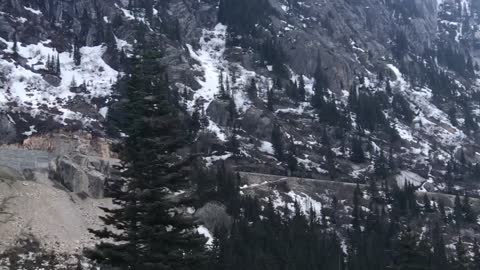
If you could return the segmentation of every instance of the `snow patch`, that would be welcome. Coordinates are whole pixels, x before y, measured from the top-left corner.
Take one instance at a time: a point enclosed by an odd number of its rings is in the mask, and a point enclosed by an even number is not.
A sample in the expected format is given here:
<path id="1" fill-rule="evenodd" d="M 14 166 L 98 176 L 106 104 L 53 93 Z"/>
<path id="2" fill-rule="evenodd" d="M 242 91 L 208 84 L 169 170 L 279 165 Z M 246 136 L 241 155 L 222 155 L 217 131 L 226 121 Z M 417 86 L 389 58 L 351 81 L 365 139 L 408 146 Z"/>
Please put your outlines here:
<path id="1" fill-rule="evenodd" d="M 42 12 L 39 10 L 34 9 L 29 7 L 24 6 L 24 9 L 34 14 L 38 15 L 42 15 Z"/>
<path id="2" fill-rule="evenodd" d="M 261 141 L 261 144 L 259 148 L 260 151 L 271 155 L 274 155 L 274 151 L 272 143 L 265 141 Z"/>
<path id="3" fill-rule="evenodd" d="M 212 235 L 208 229 L 205 226 L 201 225 L 197 228 L 197 231 L 199 234 L 204 236 L 207 240 L 206 244 L 207 246 L 211 246 L 213 243 L 214 239 Z"/>

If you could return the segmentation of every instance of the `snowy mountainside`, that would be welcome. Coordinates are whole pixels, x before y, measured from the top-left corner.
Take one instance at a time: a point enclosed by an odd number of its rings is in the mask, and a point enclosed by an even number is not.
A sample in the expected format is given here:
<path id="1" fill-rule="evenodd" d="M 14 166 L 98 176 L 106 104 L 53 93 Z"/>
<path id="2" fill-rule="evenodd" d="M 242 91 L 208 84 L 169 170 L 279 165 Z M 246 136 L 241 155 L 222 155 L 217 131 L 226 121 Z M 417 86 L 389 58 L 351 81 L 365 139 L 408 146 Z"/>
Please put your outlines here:
<path id="1" fill-rule="evenodd" d="M 418 174 L 427 182 L 430 190 L 445 191 L 448 186 L 471 187 L 478 160 L 477 131 L 479 75 L 477 65 L 479 50 L 479 8 L 475 1 L 395 0 L 330 1 L 308 0 L 301 2 L 286 0 L 262 1 L 250 11 L 234 0 L 156 1 L 151 11 L 140 3 L 128 5 L 127 1 L 107 1 L 98 5 L 86 0 L 73 4 L 58 0 L 46 3 L 11 0 L 2 6 L 0 37 L 3 93 L 0 100 L 4 112 L 10 116 L 24 136 L 47 131 L 49 126 L 87 129 L 102 133 L 109 106 L 121 99 L 114 86 L 118 76 L 122 76 L 122 59 L 135 45 L 135 28 L 140 25 L 146 27 L 148 33 L 157 35 L 172 86 L 179 94 L 186 111 L 199 121 L 198 148 L 207 150 L 211 156 L 205 159 L 208 166 L 222 160 L 234 161 L 239 170 L 313 177 L 330 177 L 348 182 L 365 181 L 374 177 L 380 156 L 390 156 L 396 172 L 410 172 Z M 361 161 L 352 161 L 354 144 L 359 144 L 364 156 Z M 462 162 L 469 164 L 462 177 L 458 168 Z M 58 59 L 60 70 L 50 70 L 55 65 Z M 326 106 L 315 105 L 314 99 Z M 454 184 L 446 178 L 459 180 Z"/>
<path id="2" fill-rule="evenodd" d="M 0 19 L 2 23 L 2 33 L 0 39 L 0 78 L 2 91 L 0 100 L 3 116 L 14 124 L 17 137 L 6 142 L 16 142 L 36 132 L 43 133 L 55 129 L 87 129 L 102 133 L 114 84 L 122 73 L 119 64 L 120 59 L 133 48 L 128 41 L 121 39 L 121 36 L 128 36 L 126 27 L 122 26 L 122 32 L 113 30 L 113 18 L 117 18 L 117 23 L 122 20 L 123 10 L 116 6 L 104 7 L 97 6 L 88 1 L 64 4 L 60 0 L 47 3 L 24 1 L 7 1 L 0 5 Z M 100 9 L 104 16 L 100 17 Z"/>
<path id="3" fill-rule="evenodd" d="M 197 50 L 187 44 L 190 54 L 195 61 L 193 67 L 204 72 L 200 77 L 200 90 L 194 90 L 193 99 L 185 94 L 187 108 L 193 112 L 192 104 L 198 104 L 198 96 L 204 97 L 205 130 L 214 133 L 225 148 L 218 153 L 218 159 L 233 158 L 232 152 L 228 155 L 230 144 L 239 142 L 239 168 L 279 174 L 291 173 L 287 159 L 279 160 L 272 146 L 272 130 L 279 125 L 285 154 L 297 161 L 295 174 L 319 178 L 333 172 L 344 181 L 363 181 L 374 176 L 375 163 L 382 151 L 385 156 L 394 148 L 392 156 L 402 171 L 419 173 L 431 191 L 446 191 L 448 168 L 461 159 L 467 159 L 472 169 L 478 161 L 475 131 L 465 128 L 465 118 L 477 118 L 476 96 L 478 72 L 474 66 L 475 34 L 478 29 L 478 15 L 470 1 L 419 2 L 409 1 L 403 7 L 397 0 L 379 4 L 372 0 L 361 3 L 305 1 L 300 4 L 289 1 L 270 1 L 272 12 L 260 19 L 254 30 L 246 33 L 228 19 L 215 26 L 210 26 L 203 33 L 226 28 L 227 34 L 217 34 L 215 40 L 213 57 L 199 57 L 209 50 L 205 43 L 205 36 L 201 37 Z M 308 102 L 314 97 L 314 79 L 319 68 L 324 70 L 325 83 L 338 111 L 347 116 L 352 127 L 342 131 L 334 124 L 325 124 L 328 119 Z M 352 88 L 357 95 L 364 94 L 385 103 L 379 109 L 386 120 L 385 131 L 366 129 L 358 124 L 358 112 L 349 105 Z M 230 83 L 235 77 L 256 79 L 257 97 L 250 96 L 248 92 L 249 85 L 243 86 L 243 96 L 232 96 L 239 114 L 235 125 L 227 125 L 220 115 L 229 115 L 227 105 L 220 105 L 219 91 L 236 87 Z M 367 163 L 355 164 L 350 161 L 352 140 L 359 135 L 366 157 Z M 289 87 L 300 84 L 299 76 L 302 76 L 306 99 L 298 101 L 288 96 Z M 324 136 L 329 137 L 335 161 L 328 161 Z M 268 94 L 275 95 L 274 110 L 268 110 Z M 264 50 L 278 51 L 279 59 L 264 54 Z M 383 26 L 370 24 L 370 20 L 383 21 Z M 457 25 L 454 36 L 450 31 L 448 25 Z M 443 79 L 449 82 L 442 86 L 433 82 Z M 471 185 L 469 181 L 461 181 L 454 186 Z M 378 15 L 369 8 L 378 4 Z M 243 66 L 238 73 L 238 67 L 230 71 L 229 66 Z M 275 65 L 284 69 L 277 73 Z M 392 136 L 400 138 L 392 142 Z M 473 177 L 473 171 L 465 180 Z M 217 39 L 225 36 L 226 41 Z M 405 17 L 411 11 L 413 16 Z M 217 71 L 211 72 L 216 65 Z"/>
<path id="4" fill-rule="evenodd" d="M 320 217 L 333 206 L 333 197 L 338 197 L 341 208 L 340 218 L 350 219 L 352 190 L 359 184 L 363 190 L 410 182 L 419 194 L 447 200 L 447 215 L 452 213 L 453 194 L 470 194 L 477 208 L 480 195 L 480 136 L 480 3 L 474 0 L 303 0 L 184 0 L 140 1 L 113 0 L 45 1 L 8 0 L 0 3 L 0 128 L 9 134 L 0 140 L 4 143 L 20 142 L 27 137 L 52 133 L 61 130 L 82 130 L 100 137 L 121 136 L 121 131 L 113 134 L 106 131 L 114 118 L 121 118 L 121 107 L 128 101 L 120 79 L 127 74 L 125 58 L 133 54 L 139 39 L 152 39 L 162 53 L 161 61 L 166 67 L 171 89 L 190 118 L 195 141 L 192 150 L 205 154 L 203 165 L 209 169 L 232 167 L 240 174 L 251 173 L 250 178 L 239 186 L 240 195 L 259 195 L 261 202 L 272 202 L 275 208 L 285 207 L 293 212 L 296 201 L 306 217 L 311 209 Z M 362 197 L 365 210 L 370 195 L 368 190 Z M 208 228 L 201 226 L 198 232 L 211 236 Z"/>
<path id="5" fill-rule="evenodd" d="M 40 44 L 23 46 L 22 42 L 18 44 L 18 56 L 27 61 L 27 68 L 11 63 L 6 60 L 2 60 L 2 75 L 7 78 L 3 83 L 5 92 L 1 98 L 3 104 L 17 104 L 19 112 L 29 113 L 33 117 L 44 114 L 59 112 L 54 118 L 64 125 L 66 120 L 77 120 L 85 124 L 96 120 L 90 116 L 68 109 L 68 102 L 78 97 L 90 101 L 95 98 L 105 98 L 111 94 L 111 85 L 117 80 L 118 72 L 106 64 L 102 59 L 105 49 L 100 46 L 94 47 L 84 47 L 80 49 L 83 61 L 79 67 L 75 66 L 72 54 L 67 52 L 58 53 L 60 63 L 60 80 L 53 85 L 47 82 L 42 76 L 41 72 L 45 70 L 48 57 L 54 57 L 58 54 L 54 49 L 44 46 L 50 42 L 48 40 Z M 3 52 L 12 53 L 13 43 L 4 41 L 9 48 Z M 73 93 L 71 88 L 81 87 L 85 87 L 81 93 Z"/>

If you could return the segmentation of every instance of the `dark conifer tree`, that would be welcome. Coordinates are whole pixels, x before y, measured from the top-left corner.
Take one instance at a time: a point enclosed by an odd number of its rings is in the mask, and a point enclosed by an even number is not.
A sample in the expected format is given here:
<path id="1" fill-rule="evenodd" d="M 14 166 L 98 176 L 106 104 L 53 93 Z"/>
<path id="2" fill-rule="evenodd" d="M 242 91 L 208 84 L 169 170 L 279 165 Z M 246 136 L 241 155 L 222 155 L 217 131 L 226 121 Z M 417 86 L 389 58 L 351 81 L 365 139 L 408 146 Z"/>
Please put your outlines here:
<path id="1" fill-rule="evenodd" d="M 236 104 L 233 98 L 230 98 L 229 101 L 228 105 L 228 109 L 229 115 L 228 124 L 230 127 L 234 127 L 235 125 L 236 120 L 238 116 L 238 114 Z"/>
<path id="2" fill-rule="evenodd" d="M 358 183 L 357 183 L 353 196 L 353 200 L 352 221 L 352 226 L 355 231 L 359 232 L 362 218 L 361 200 L 362 196 L 362 192 Z"/>
<path id="3" fill-rule="evenodd" d="M 447 217 L 445 209 L 445 204 L 443 200 L 439 200 L 438 204 L 438 208 L 440 216 L 441 220 L 446 223 L 447 221 Z"/>
<path id="4" fill-rule="evenodd" d="M 330 147 L 325 151 L 327 151 L 325 156 L 327 168 L 328 171 L 331 179 L 336 179 L 338 175 L 337 176 L 337 171 L 336 167 L 335 160 L 336 155 L 335 154 Z"/>
<path id="5" fill-rule="evenodd" d="M 247 89 L 247 92 L 249 97 L 252 101 L 256 100 L 256 99 L 258 95 L 258 90 L 256 84 L 256 82 L 254 78 L 252 78 L 249 85 Z"/>
<path id="6" fill-rule="evenodd" d="M 278 160 L 283 161 L 284 157 L 283 137 L 283 135 L 281 131 L 281 128 L 279 124 L 274 124 L 274 126 L 272 130 L 271 140 L 273 147 L 274 153 Z"/>
<path id="7" fill-rule="evenodd" d="M 386 86 L 385 90 L 388 95 L 392 95 L 392 89 L 390 83 L 390 82 L 388 79 L 386 82 Z"/>
<path id="8" fill-rule="evenodd" d="M 302 102 L 304 102 L 306 98 L 306 94 L 305 83 L 303 76 L 304 75 L 300 75 L 299 77 L 298 86 L 298 100 Z"/>
<path id="9" fill-rule="evenodd" d="M 220 99 L 227 99 L 229 98 L 226 92 L 225 86 L 224 83 L 223 72 L 220 72 L 219 77 L 219 90 L 218 88 L 219 93 L 219 95 L 218 93 Z"/>
<path id="10" fill-rule="evenodd" d="M 78 39 L 76 38 L 73 45 L 73 57 L 75 65 L 78 66 L 81 64 L 81 56 L 79 44 Z"/>
<path id="11" fill-rule="evenodd" d="M 430 212 L 432 211 L 432 207 L 431 202 L 427 195 L 428 194 L 424 194 L 423 201 L 423 207 L 425 212 Z"/>
<path id="12" fill-rule="evenodd" d="M 112 24 L 108 23 L 106 26 L 105 33 L 105 43 L 107 47 L 108 52 L 112 53 L 116 53 L 118 51 L 117 46 L 117 41 L 115 37 L 115 35 L 113 31 L 113 27 Z"/>
<path id="13" fill-rule="evenodd" d="M 117 207 L 111 209 L 103 208 L 106 214 L 102 219 L 106 227 L 102 230 L 91 230 L 98 239 L 103 241 L 86 254 L 103 265 L 116 267 L 120 269 L 200 269 L 206 261 L 204 246 L 206 240 L 196 233 L 194 222 L 182 213 L 174 210 L 189 203 L 181 199 L 172 200 L 172 193 L 191 187 L 189 177 L 191 169 L 189 159 L 180 158 L 174 153 L 188 143 L 189 137 L 184 118 L 175 105 L 171 103 L 169 88 L 164 77 L 163 69 L 159 64 L 160 54 L 149 45 L 147 50 L 142 50 L 132 59 L 134 72 L 126 77 L 128 103 L 124 109 L 129 122 L 124 131 L 128 136 L 123 144 L 117 147 L 121 161 L 120 171 L 121 176 L 117 183 L 122 187 L 112 191 L 113 200 Z"/>
<path id="14" fill-rule="evenodd" d="M 294 143 L 293 139 L 291 139 L 289 144 L 288 148 L 287 165 L 291 175 L 292 174 L 298 169 L 298 162 L 295 156 L 296 154 L 296 147 Z"/>
<path id="15" fill-rule="evenodd" d="M 462 237 L 458 237 L 458 240 L 455 245 L 456 254 L 455 259 L 453 263 L 453 267 L 451 267 L 455 270 L 464 270 L 471 269 L 471 262 L 468 254 L 466 253 L 468 252 L 461 238 Z"/>
<path id="16" fill-rule="evenodd" d="M 456 116 L 456 110 L 455 106 L 452 106 L 448 111 L 448 116 L 450 121 L 453 126 L 458 126 L 458 122 Z"/>
<path id="17" fill-rule="evenodd" d="M 55 72 L 58 77 L 59 75 L 60 77 L 61 73 L 60 58 L 58 52 L 57 55 L 56 60 L 56 64 L 55 66 L 56 70 Z"/>
<path id="18" fill-rule="evenodd" d="M 397 171 L 397 166 L 395 161 L 395 157 L 393 152 L 393 148 L 391 145 L 389 149 L 388 164 L 388 168 L 391 173 L 395 173 L 396 169 Z"/>
<path id="19" fill-rule="evenodd" d="M 145 14 L 146 19 L 150 22 L 153 22 L 153 13 L 154 5 L 153 0 L 144 0 L 144 4 Z"/>
<path id="20" fill-rule="evenodd" d="M 352 152 L 350 158 L 350 160 L 356 163 L 361 163 L 365 162 L 365 156 L 364 151 L 362 146 L 362 142 L 360 138 L 356 137 L 352 139 Z"/>
<path id="21" fill-rule="evenodd" d="M 380 178 L 381 179 L 386 179 L 388 175 L 389 174 L 387 161 L 382 150 L 380 150 L 380 154 L 379 155 L 375 160 L 374 168 L 376 176 Z"/>
<path id="22" fill-rule="evenodd" d="M 429 254 L 425 254 L 425 252 L 429 252 L 429 250 L 420 250 L 418 243 L 418 237 L 415 232 L 408 228 L 401 234 L 396 250 L 395 259 L 394 257 L 395 265 L 394 269 L 405 270 L 416 270 L 429 269 L 429 263 L 428 258 Z"/>
<path id="23" fill-rule="evenodd" d="M 463 214 L 463 208 L 461 204 L 460 198 L 458 194 L 458 192 L 455 197 L 454 203 L 453 214 L 457 227 L 464 219 Z"/>
<path id="24" fill-rule="evenodd" d="M 273 111 L 274 111 L 274 106 L 275 100 L 273 88 L 272 87 L 269 91 L 268 89 L 267 96 L 267 106 L 268 110 Z"/>
<path id="25" fill-rule="evenodd" d="M 448 262 L 443 235 L 440 228 L 439 224 L 437 223 L 434 227 L 432 231 L 432 244 L 433 248 L 432 261 L 432 270 L 441 270 L 445 269 L 446 266 L 448 266 Z"/>
<path id="26" fill-rule="evenodd" d="M 472 247 L 473 259 L 472 265 L 472 269 L 477 270 L 479 270 L 480 268 L 480 251 L 479 246 L 477 240 L 478 239 L 474 239 L 474 242 Z"/>
<path id="27" fill-rule="evenodd" d="M 76 45 L 74 45 L 79 47 L 83 45 L 87 45 L 86 42 L 86 38 L 87 38 L 90 31 L 91 23 L 92 25 L 91 19 L 87 10 L 88 9 L 84 9 L 82 15 L 80 19 L 80 23 L 81 27 L 80 34 L 77 36 L 83 39 L 81 40 L 76 39 Z"/>
<path id="28" fill-rule="evenodd" d="M 13 34 L 13 44 L 12 51 L 13 49 L 13 54 L 15 57 L 18 56 L 18 47 L 17 34 L 15 31 Z"/>
<path id="29" fill-rule="evenodd" d="M 464 118 L 465 116 L 464 124 L 464 128 L 468 131 L 476 131 L 478 128 L 478 126 L 472 115 L 471 111 L 469 107 L 470 106 L 465 105 L 464 108 Z"/>
<path id="30" fill-rule="evenodd" d="M 201 127 L 200 118 L 201 116 L 199 111 L 197 107 L 192 114 L 190 121 L 191 122 L 190 129 L 193 138 L 194 137 L 195 137 Z"/>
<path id="31" fill-rule="evenodd" d="M 463 206 L 462 204 L 465 221 L 472 223 L 475 223 L 476 221 L 476 215 L 474 212 L 470 203 L 469 195 L 468 192 L 466 192 L 463 198 Z"/>
<path id="32" fill-rule="evenodd" d="M 229 140 L 228 147 L 229 150 L 232 154 L 234 158 L 238 156 L 240 153 L 240 146 L 237 136 L 238 138 L 238 129 L 235 124 L 233 124 L 232 131 L 232 133 Z"/>

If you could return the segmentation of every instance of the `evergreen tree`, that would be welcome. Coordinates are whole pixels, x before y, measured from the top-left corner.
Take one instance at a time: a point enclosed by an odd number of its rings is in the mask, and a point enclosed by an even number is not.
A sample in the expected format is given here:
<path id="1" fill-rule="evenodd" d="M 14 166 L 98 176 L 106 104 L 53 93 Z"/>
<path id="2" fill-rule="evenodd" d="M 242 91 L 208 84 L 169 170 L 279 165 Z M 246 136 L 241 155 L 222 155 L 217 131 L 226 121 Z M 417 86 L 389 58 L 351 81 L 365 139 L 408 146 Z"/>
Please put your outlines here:
<path id="1" fill-rule="evenodd" d="M 361 200 L 362 196 L 362 192 L 358 183 L 357 184 L 354 190 L 353 199 L 352 221 L 352 226 L 355 231 L 358 232 L 360 231 L 360 225 L 362 218 Z"/>
<path id="2" fill-rule="evenodd" d="M 75 77 L 72 77 L 72 80 L 70 84 L 70 90 L 77 88 L 78 84 L 77 86 L 77 81 L 76 83 Z"/>
<path id="3" fill-rule="evenodd" d="M 58 52 L 57 54 L 56 63 L 55 68 L 56 66 L 56 70 L 55 72 L 58 77 L 59 75 L 60 77 L 61 73 L 60 58 Z"/>
<path id="4" fill-rule="evenodd" d="M 453 126 L 458 126 L 458 122 L 456 116 L 456 111 L 455 106 L 452 106 L 448 111 L 448 116 L 450 121 Z"/>
<path id="5" fill-rule="evenodd" d="M 302 102 L 304 102 L 306 98 L 305 82 L 303 76 L 304 75 L 300 75 L 299 77 L 298 88 L 298 100 Z"/>
<path id="6" fill-rule="evenodd" d="M 388 168 L 391 173 L 396 173 L 394 172 L 398 169 L 397 168 L 394 155 L 393 152 L 393 147 L 390 147 L 389 150 L 388 164 Z"/>
<path id="7" fill-rule="evenodd" d="M 227 96 L 231 98 L 233 98 L 234 97 L 231 89 L 230 84 L 228 77 L 226 79 L 226 86 L 225 91 Z"/>
<path id="8" fill-rule="evenodd" d="M 18 49 L 17 34 L 15 31 L 13 34 L 13 44 L 12 51 L 13 49 L 13 54 L 15 57 L 18 56 Z"/>
<path id="9" fill-rule="evenodd" d="M 195 137 L 201 127 L 200 118 L 200 113 L 198 108 L 196 108 L 192 114 L 191 119 L 190 132 L 191 130 L 192 137 Z"/>
<path id="10" fill-rule="evenodd" d="M 469 131 L 476 131 L 478 128 L 478 126 L 472 115 L 471 111 L 469 107 L 470 106 L 465 105 L 464 108 L 464 118 L 465 116 L 464 124 L 464 128 Z"/>
<path id="11" fill-rule="evenodd" d="M 337 177 L 337 171 L 335 163 L 335 154 L 330 147 L 325 151 L 327 151 L 325 156 L 327 169 L 329 173 L 331 179 L 336 179 Z"/>
<path id="12" fill-rule="evenodd" d="M 240 145 L 238 141 L 238 128 L 234 125 L 232 128 L 232 133 L 230 137 L 228 146 L 229 150 L 232 154 L 234 158 L 238 156 L 240 153 Z"/>
<path id="13" fill-rule="evenodd" d="M 274 98 L 274 92 L 272 87 L 269 91 L 268 89 L 267 96 L 267 106 L 268 110 L 273 111 L 274 111 L 274 107 L 275 99 L 274 101 L 275 96 Z"/>
<path id="14" fill-rule="evenodd" d="M 153 22 L 153 11 L 154 5 L 153 0 L 146 0 L 142 3 L 144 4 L 145 16 L 149 22 Z"/>
<path id="15" fill-rule="evenodd" d="M 380 154 L 375 160 L 374 169 L 375 171 L 375 175 L 381 179 L 386 179 L 388 175 L 388 168 L 387 161 L 382 150 L 380 150 Z"/>
<path id="16" fill-rule="evenodd" d="M 432 244 L 433 248 L 432 261 L 432 270 L 444 270 L 447 265 L 448 265 L 448 261 L 445 248 L 445 244 L 444 242 L 442 233 L 439 224 L 437 223 L 434 227 L 432 233 Z"/>
<path id="17" fill-rule="evenodd" d="M 105 43 L 107 47 L 107 51 L 113 54 L 118 52 L 117 44 L 117 40 L 114 33 L 112 24 L 108 23 L 106 26 L 105 35 Z"/>
<path id="18" fill-rule="evenodd" d="M 289 80 L 286 87 L 286 94 L 290 99 L 296 103 L 299 101 L 299 93 L 297 84 L 294 81 L 290 80 Z"/>
<path id="19" fill-rule="evenodd" d="M 350 160 L 356 163 L 361 163 L 365 162 L 365 156 L 362 145 L 361 139 L 357 137 L 354 137 L 352 141 L 352 152 L 350 158 Z"/>
<path id="20" fill-rule="evenodd" d="M 392 95 L 392 89 L 390 83 L 389 79 L 388 81 L 387 79 L 386 86 L 385 90 L 388 95 Z"/>
<path id="21" fill-rule="evenodd" d="M 480 268 L 480 250 L 478 244 L 477 239 L 475 239 L 472 247 L 473 257 L 472 269 L 477 270 L 479 270 Z"/>
<path id="22" fill-rule="evenodd" d="M 254 78 L 252 78 L 250 82 L 250 84 L 247 89 L 247 91 L 249 98 L 253 101 L 257 99 L 258 91 L 256 84 L 256 82 Z"/>
<path id="23" fill-rule="evenodd" d="M 280 126 L 279 124 L 274 124 L 274 126 L 272 130 L 271 140 L 272 142 L 274 153 L 278 160 L 283 161 L 284 156 L 283 139 L 282 140 L 283 137 Z"/>
<path id="24" fill-rule="evenodd" d="M 219 94 L 219 98 L 222 99 L 227 99 L 229 98 L 226 92 L 225 85 L 224 86 L 223 72 L 220 72 L 219 77 L 219 90 L 218 88 Z"/>
<path id="25" fill-rule="evenodd" d="M 463 220 L 463 208 L 461 204 L 460 198 L 458 194 L 458 192 L 455 197 L 454 203 L 453 214 L 457 227 Z"/>
<path id="26" fill-rule="evenodd" d="M 296 154 L 296 147 L 294 143 L 293 139 L 291 139 L 289 145 L 288 149 L 287 164 L 287 165 L 291 175 L 292 174 L 298 169 L 298 162 L 295 156 Z"/>
<path id="27" fill-rule="evenodd" d="M 116 208 L 102 208 L 107 214 L 102 219 L 106 226 L 103 230 L 92 230 L 93 234 L 101 240 L 105 240 L 87 253 L 90 258 L 104 265 L 116 267 L 120 269 L 197 269 L 202 268 L 206 260 L 204 247 L 205 239 L 197 234 L 194 223 L 182 213 L 171 209 L 179 209 L 188 202 L 181 199 L 171 199 L 172 194 L 191 186 L 189 179 L 190 172 L 189 159 L 180 158 L 174 153 L 185 146 L 189 138 L 187 130 L 183 125 L 184 121 L 182 115 L 171 102 L 169 89 L 164 77 L 163 69 L 159 64 L 160 54 L 152 49 L 143 51 L 133 58 L 134 72 L 127 77 L 127 96 L 129 101 L 125 109 L 129 124 L 124 131 L 128 136 L 123 144 L 118 146 L 119 156 L 122 161 L 120 168 L 121 178 L 120 183 L 121 187 L 112 191 Z"/>
<path id="28" fill-rule="evenodd" d="M 445 222 L 446 224 L 447 220 L 447 217 L 445 209 L 445 204 L 443 200 L 439 200 L 438 205 L 439 212 L 440 216 L 444 223 Z"/>
<path id="29" fill-rule="evenodd" d="M 86 8 L 85 8 L 80 19 L 80 20 L 81 29 L 79 35 L 75 39 L 75 47 L 79 47 L 83 45 L 87 45 L 86 43 L 86 39 L 90 31 L 90 29 L 92 25 L 92 20 L 89 15 L 89 13 Z M 82 40 L 79 40 L 78 37 L 82 38 Z"/>
<path id="30" fill-rule="evenodd" d="M 477 219 L 476 220 L 476 216 L 471 206 L 469 198 L 468 192 L 466 192 L 463 199 L 463 207 L 462 205 L 465 221 L 472 223 L 475 223 Z"/>
<path id="31" fill-rule="evenodd" d="M 420 250 L 418 243 L 418 238 L 416 234 L 409 227 L 401 234 L 396 251 L 395 258 L 395 265 L 394 269 L 405 270 L 414 270 L 429 269 L 428 254 L 424 253 L 430 251 Z"/>
<path id="32" fill-rule="evenodd" d="M 234 127 L 235 125 L 236 120 L 238 116 L 237 108 L 235 102 L 233 98 L 230 98 L 229 100 L 228 107 L 229 117 L 228 124 L 230 127 Z"/>
<path id="33" fill-rule="evenodd" d="M 432 207 L 431 202 L 427 195 L 428 194 L 424 194 L 423 201 L 423 205 L 425 213 L 426 212 L 430 212 L 432 211 Z"/>
<path id="34" fill-rule="evenodd" d="M 456 259 L 453 264 L 453 269 L 458 270 L 465 270 L 470 269 L 471 264 L 469 256 L 465 247 L 460 237 L 459 236 L 458 240 L 455 245 L 456 253 Z"/>
<path id="35" fill-rule="evenodd" d="M 73 57 L 75 65 L 78 66 L 81 64 L 81 55 L 79 45 L 78 39 L 76 37 L 73 47 Z"/>

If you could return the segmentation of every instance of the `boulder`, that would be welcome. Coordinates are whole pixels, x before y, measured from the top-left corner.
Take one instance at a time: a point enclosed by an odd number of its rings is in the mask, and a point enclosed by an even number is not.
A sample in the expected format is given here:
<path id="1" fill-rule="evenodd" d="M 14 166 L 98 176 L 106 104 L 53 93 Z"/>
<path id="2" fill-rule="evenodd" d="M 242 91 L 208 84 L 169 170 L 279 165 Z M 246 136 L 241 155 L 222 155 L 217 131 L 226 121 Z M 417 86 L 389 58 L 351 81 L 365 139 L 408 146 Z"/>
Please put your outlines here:
<path id="1" fill-rule="evenodd" d="M 271 118 L 264 111 L 259 109 L 255 107 L 250 107 L 246 112 L 242 120 L 241 119 L 241 124 L 243 128 L 246 132 L 263 140 L 270 140 L 273 127 L 273 123 Z"/>
<path id="2" fill-rule="evenodd" d="M 50 74 L 44 74 L 43 77 L 46 82 L 55 87 L 56 87 L 60 86 L 61 82 L 61 78 L 58 76 Z"/>
<path id="3" fill-rule="evenodd" d="M 18 140 L 17 135 L 17 130 L 15 125 L 13 121 L 6 115 L 1 113 L 0 118 L 0 144 L 10 144 L 15 142 Z"/>
<path id="4" fill-rule="evenodd" d="M 0 165 L 0 182 L 7 181 L 21 181 L 25 180 L 24 176 L 18 171 L 17 170 L 7 166 Z"/>
<path id="5" fill-rule="evenodd" d="M 231 117 L 229 111 L 229 100 L 213 100 L 208 107 L 206 112 L 210 119 L 216 123 L 221 126 L 227 126 L 228 122 L 229 121 Z"/>
<path id="6" fill-rule="evenodd" d="M 93 198 L 99 199 L 104 197 L 104 192 L 105 182 L 108 175 L 109 174 L 110 162 L 97 157 L 83 156 L 77 156 L 72 159 L 65 156 L 59 156 L 50 163 L 50 177 L 64 185 L 69 191 L 77 193 L 83 193 Z"/>

